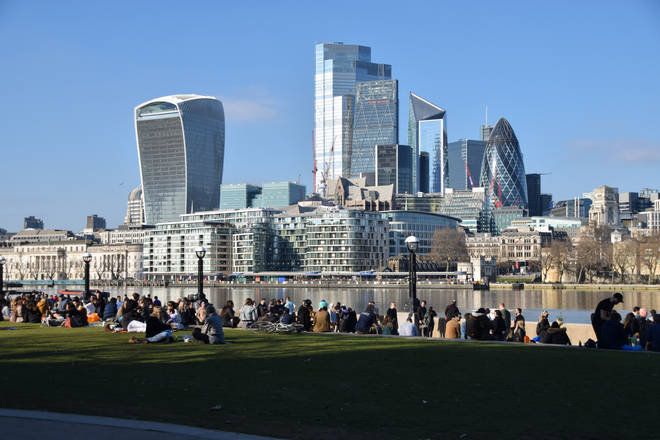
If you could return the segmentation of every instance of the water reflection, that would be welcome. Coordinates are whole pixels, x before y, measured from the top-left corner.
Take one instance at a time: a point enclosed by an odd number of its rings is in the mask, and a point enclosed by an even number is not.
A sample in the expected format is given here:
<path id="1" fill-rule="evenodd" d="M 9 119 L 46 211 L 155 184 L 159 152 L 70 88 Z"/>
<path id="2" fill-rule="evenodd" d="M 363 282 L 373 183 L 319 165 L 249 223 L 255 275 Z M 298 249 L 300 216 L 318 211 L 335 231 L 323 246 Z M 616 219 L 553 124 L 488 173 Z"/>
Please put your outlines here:
<path id="1" fill-rule="evenodd" d="M 566 322 L 581 323 L 590 323 L 589 317 L 599 301 L 613 294 L 612 291 L 555 290 L 547 289 L 536 290 L 528 289 L 520 291 L 508 290 L 475 291 L 463 289 L 418 289 L 418 298 L 426 300 L 441 316 L 450 299 L 455 299 L 462 313 L 481 307 L 495 309 L 501 301 L 511 310 L 516 307 L 522 308 L 527 321 L 536 321 L 542 310 L 549 310 L 552 320 L 561 314 Z M 311 299 L 315 308 L 322 299 L 332 303 L 340 302 L 359 311 L 364 310 L 368 301 L 373 300 L 381 311 L 385 310 L 391 301 L 395 302 L 399 311 L 410 311 L 410 304 L 407 288 L 396 289 L 374 288 L 339 288 L 330 289 L 314 287 L 302 288 L 277 288 L 273 287 L 235 288 L 226 288 L 208 288 L 204 290 L 211 302 L 218 306 L 231 299 L 239 308 L 248 297 L 256 300 L 278 298 L 283 299 L 289 296 L 297 306 L 305 299 Z M 660 293 L 656 291 L 623 291 L 625 304 L 615 307 L 622 315 L 637 305 L 649 309 L 660 309 Z M 150 287 L 146 288 L 112 289 L 113 294 L 121 294 L 135 292 L 145 295 L 157 296 L 162 300 L 176 299 L 196 292 L 195 288 L 169 287 Z"/>

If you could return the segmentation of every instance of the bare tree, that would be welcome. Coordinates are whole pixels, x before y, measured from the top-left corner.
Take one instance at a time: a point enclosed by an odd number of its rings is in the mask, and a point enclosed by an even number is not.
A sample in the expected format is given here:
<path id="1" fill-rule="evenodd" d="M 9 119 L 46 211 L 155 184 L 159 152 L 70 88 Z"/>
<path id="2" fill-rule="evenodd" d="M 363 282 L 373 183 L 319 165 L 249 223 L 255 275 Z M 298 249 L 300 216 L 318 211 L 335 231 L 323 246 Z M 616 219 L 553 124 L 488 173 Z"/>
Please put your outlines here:
<path id="1" fill-rule="evenodd" d="M 609 226 L 589 225 L 583 229 L 580 234 L 576 252 L 577 254 L 577 281 L 580 282 L 588 275 L 589 282 L 593 282 L 593 276 L 610 268 L 612 257 L 612 250 Z"/>
<path id="2" fill-rule="evenodd" d="M 464 261 L 469 261 L 468 253 L 465 241 L 465 234 L 457 229 L 447 228 L 443 228 L 435 231 L 432 240 L 432 244 L 431 257 L 438 261 L 442 261 L 446 263 L 446 271 L 449 272 L 451 262 Z"/>
<path id="3" fill-rule="evenodd" d="M 617 271 L 620 277 L 621 283 L 625 283 L 625 278 L 626 272 L 630 272 L 632 276 L 637 265 L 637 257 L 639 250 L 639 243 L 635 240 L 628 240 L 617 243 L 613 246 L 612 261 L 613 266 Z"/>
<path id="4" fill-rule="evenodd" d="M 660 235 L 655 234 L 644 238 L 640 240 L 640 251 L 641 263 L 648 271 L 648 284 L 653 284 L 655 281 L 658 265 L 660 262 Z"/>

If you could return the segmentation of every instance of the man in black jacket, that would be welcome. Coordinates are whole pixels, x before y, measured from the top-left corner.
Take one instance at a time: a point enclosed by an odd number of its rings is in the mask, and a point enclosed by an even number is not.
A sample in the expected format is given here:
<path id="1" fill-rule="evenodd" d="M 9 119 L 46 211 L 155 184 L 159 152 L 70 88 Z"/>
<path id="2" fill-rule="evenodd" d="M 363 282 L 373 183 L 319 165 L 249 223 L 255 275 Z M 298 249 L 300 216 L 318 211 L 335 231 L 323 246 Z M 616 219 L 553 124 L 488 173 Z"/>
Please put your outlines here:
<path id="1" fill-rule="evenodd" d="M 591 316 L 592 326 L 597 339 L 599 342 L 601 337 L 601 328 L 604 322 L 608 321 L 615 305 L 623 302 L 623 297 L 621 293 L 617 292 L 611 297 L 603 300 L 599 302 L 594 312 Z"/>

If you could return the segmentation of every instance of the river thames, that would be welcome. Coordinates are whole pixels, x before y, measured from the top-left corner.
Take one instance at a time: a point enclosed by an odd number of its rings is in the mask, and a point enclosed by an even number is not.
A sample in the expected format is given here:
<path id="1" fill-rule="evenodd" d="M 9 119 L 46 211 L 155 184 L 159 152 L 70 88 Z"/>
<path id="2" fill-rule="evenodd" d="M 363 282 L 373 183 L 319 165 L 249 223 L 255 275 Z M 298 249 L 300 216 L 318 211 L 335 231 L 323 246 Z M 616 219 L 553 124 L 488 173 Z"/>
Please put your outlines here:
<path id="1" fill-rule="evenodd" d="M 590 316 L 599 301 L 612 295 L 613 291 L 539 289 L 474 291 L 466 289 L 418 289 L 418 299 L 425 300 L 442 316 L 449 301 L 454 298 L 462 314 L 482 307 L 493 309 L 503 302 L 510 311 L 520 306 L 527 321 L 537 321 L 542 310 L 549 310 L 551 321 L 561 315 L 566 323 L 590 323 Z M 407 286 L 399 289 L 387 288 L 346 288 L 338 287 L 333 289 L 314 287 L 258 287 L 208 287 L 203 290 L 212 304 L 221 307 L 228 300 L 233 300 L 237 312 L 248 297 L 257 300 L 283 299 L 288 296 L 298 307 L 303 299 L 310 299 L 316 309 L 322 299 L 332 304 L 339 302 L 359 312 L 363 311 L 369 301 L 374 301 L 381 314 L 393 300 L 399 311 L 410 311 L 410 303 Z M 113 296 L 136 292 L 143 295 L 156 296 L 163 302 L 196 293 L 196 287 L 148 287 L 106 288 Z M 623 316 L 635 306 L 644 307 L 648 309 L 660 309 L 660 291 L 630 291 L 622 290 L 624 297 L 624 303 L 615 307 Z M 55 293 L 59 288 L 44 289 L 49 293 Z M 71 286 L 79 290 L 82 286 Z"/>

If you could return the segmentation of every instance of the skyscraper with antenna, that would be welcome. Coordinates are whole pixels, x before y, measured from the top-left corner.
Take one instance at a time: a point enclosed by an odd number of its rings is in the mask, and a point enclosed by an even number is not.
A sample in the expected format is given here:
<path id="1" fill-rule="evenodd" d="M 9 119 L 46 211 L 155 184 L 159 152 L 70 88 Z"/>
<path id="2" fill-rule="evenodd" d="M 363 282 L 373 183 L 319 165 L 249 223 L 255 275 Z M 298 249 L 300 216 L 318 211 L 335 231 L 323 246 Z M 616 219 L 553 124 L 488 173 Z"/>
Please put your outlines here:
<path id="1" fill-rule="evenodd" d="M 488 124 L 488 108 L 486 105 L 485 116 L 485 125 L 482 125 L 480 129 L 481 137 L 481 141 L 488 141 L 488 140 L 493 129 L 493 126 Z"/>

